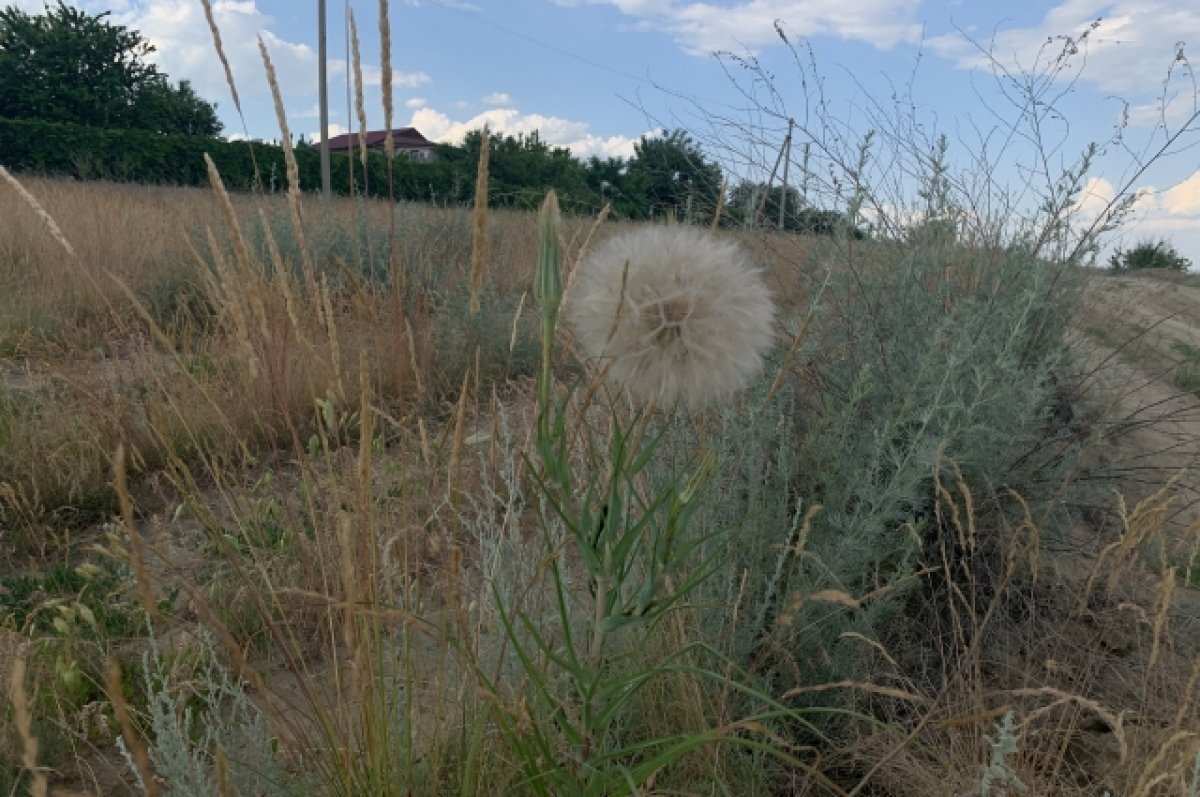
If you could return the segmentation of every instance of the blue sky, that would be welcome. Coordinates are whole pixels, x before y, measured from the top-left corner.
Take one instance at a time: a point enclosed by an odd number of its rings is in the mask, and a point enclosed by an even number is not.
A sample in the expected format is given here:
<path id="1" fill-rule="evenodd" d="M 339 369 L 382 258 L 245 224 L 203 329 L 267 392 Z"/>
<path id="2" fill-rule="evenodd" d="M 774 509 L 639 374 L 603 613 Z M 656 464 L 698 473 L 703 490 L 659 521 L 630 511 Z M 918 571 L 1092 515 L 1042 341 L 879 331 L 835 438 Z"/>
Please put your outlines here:
<path id="1" fill-rule="evenodd" d="M 1136 171 L 1136 154 L 1155 151 L 1165 139 L 1161 121 L 1174 133 L 1194 109 L 1195 90 L 1187 55 L 1189 41 L 1200 48 L 1200 4 L 1183 0 L 1016 0 L 1004 4 L 967 0 L 394 0 L 390 3 L 396 126 L 414 125 L 431 139 L 452 142 L 486 122 L 494 130 L 510 134 L 539 130 L 544 140 L 571 148 L 578 156 L 629 156 L 638 137 L 665 127 L 686 126 L 736 170 L 763 179 L 785 125 L 756 111 L 740 88 L 816 130 L 815 78 L 820 75 L 829 118 L 847 126 L 848 139 L 879 125 L 870 119 L 872 103 L 887 112 L 897 91 L 910 104 L 923 141 L 945 132 L 955 161 L 978 155 L 984 140 L 997 163 L 996 180 L 1017 186 L 1027 177 L 1021 166 L 1036 163 L 1027 137 L 999 135 L 1016 116 L 976 44 L 989 48 L 1004 69 L 1047 68 L 1066 42 L 1089 30 L 1065 71 L 1045 86 L 1064 116 L 1045 121 L 1043 147 L 1052 153 L 1051 168 L 1072 161 L 1088 141 L 1108 142 L 1124 112 L 1129 122 L 1122 143 L 1107 145 L 1091 171 L 1081 213 L 1093 211 Z M 198 0 L 75 0 L 88 11 L 111 11 L 115 20 L 141 31 L 159 48 L 155 59 L 172 78 L 189 78 L 203 97 L 217 102 L 228 134 L 274 139 L 278 132 L 257 49 L 261 34 L 279 72 L 292 133 L 312 137 L 318 130 L 316 79 L 316 0 L 212 0 L 243 103 L 245 127 L 235 112 Z M 1200 148 L 1177 152 L 1131 181 L 1145 193 L 1127 238 L 1167 236 L 1200 267 Z M 347 130 L 346 11 L 355 12 L 366 73 L 369 127 L 380 128 L 378 0 L 328 0 L 332 132 Z M 754 58 L 773 81 L 777 96 L 767 95 L 735 61 L 714 57 L 715 50 Z M 894 180 L 901 164 L 880 151 L 873 175 L 880 181 Z M 779 40 L 776 23 L 799 48 L 800 59 Z M 41 9 L 42 0 L 15 0 L 27 10 Z M 1200 134 L 1185 134 L 1178 144 L 1200 143 Z"/>

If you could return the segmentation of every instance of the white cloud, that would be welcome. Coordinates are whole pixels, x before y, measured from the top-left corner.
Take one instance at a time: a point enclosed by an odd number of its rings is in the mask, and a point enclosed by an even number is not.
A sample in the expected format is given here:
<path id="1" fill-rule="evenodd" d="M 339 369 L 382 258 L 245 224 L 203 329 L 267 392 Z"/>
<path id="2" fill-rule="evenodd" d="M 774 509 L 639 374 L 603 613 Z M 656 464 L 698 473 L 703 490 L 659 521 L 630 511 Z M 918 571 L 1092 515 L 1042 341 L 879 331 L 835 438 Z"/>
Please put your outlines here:
<path id="1" fill-rule="evenodd" d="M 774 27 L 779 20 L 790 37 L 830 36 L 842 39 L 864 41 L 878 48 L 887 49 L 903 42 L 915 43 L 921 36 L 921 25 L 917 17 L 921 0 L 854 0 L 850 2 L 825 2 L 821 0 L 743 0 L 729 4 L 672 0 L 555 0 L 561 5 L 603 4 L 613 6 L 622 13 L 637 19 L 641 28 L 660 30 L 670 34 L 684 51 L 694 55 L 706 55 L 717 50 L 755 50 L 780 41 Z"/>
<path id="2" fill-rule="evenodd" d="M 486 105 L 500 106 L 512 104 L 512 98 L 508 93 L 500 92 L 492 92 L 482 98 L 481 102 Z"/>
<path id="3" fill-rule="evenodd" d="M 1162 207 L 1173 216 L 1180 216 L 1191 217 L 1193 222 L 1200 221 L 1200 169 L 1186 179 L 1165 191 L 1161 195 Z"/>
<path id="4" fill-rule="evenodd" d="M 422 71 L 408 73 L 393 69 L 393 85 L 397 87 L 414 88 L 430 82 L 431 78 Z M 361 66 L 363 85 L 367 87 L 376 87 L 382 85 L 382 69 L 378 66 L 365 64 Z M 329 59 L 329 71 L 331 75 L 343 75 L 347 67 L 345 59 Z"/>
<path id="5" fill-rule="evenodd" d="M 1046 67 L 1070 45 L 1064 36 L 1080 41 L 1078 56 L 1087 58 L 1080 78 L 1103 91 L 1119 94 L 1158 92 L 1176 55 L 1176 42 L 1200 42 L 1200 6 L 1169 0 L 1064 0 L 1048 11 L 1037 26 L 999 31 L 992 40 L 978 42 L 993 53 L 1002 64 L 1027 70 Z M 927 40 L 926 44 L 935 53 L 951 59 L 964 68 L 986 67 L 988 61 L 975 45 L 959 34 L 948 34 Z M 1146 108 L 1141 108 L 1137 122 L 1145 123 Z M 1089 30 L 1098 19 L 1096 30 Z"/>
<path id="6" fill-rule="evenodd" d="M 1111 208 L 1115 196 L 1116 190 L 1112 182 L 1104 177 L 1092 177 L 1087 180 L 1080 193 L 1080 197 L 1074 207 L 1074 212 L 1079 220 L 1089 223 Z M 1131 218 L 1140 218 L 1163 215 L 1163 211 L 1156 188 L 1151 185 L 1143 185 L 1134 190 L 1137 196 L 1131 212 Z"/>
<path id="7" fill-rule="evenodd" d="M 353 132 L 340 124 L 332 122 L 329 125 L 329 134 L 330 138 L 347 133 Z M 320 141 L 320 129 L 305 134 L 305 138 L 310 142 L 315 143 Z"/>
<path id="8" fill-rule="evenodd" d="M 1089 218 L 1094 218 L 1102 212 L 1107 207 L 1114 197 L 1115 189 L 1110 181 L 1102 177 L 1093 177 L 1086 182 L 1080 194 L 1080 198 L 1075 207 L 1076 212 Z"/>
<path id="9" fill-rule="evenodd" d="M 201 96 L 227 103 L 231 97 L 219 64 L 201 5 L 191 0 L 131 0 L 113 14 L 114 21 L 140 31 L 157 49 L 151 58 L 173 79 L 189 79 Z M 284 95 L 309 91 L 316 65 L 316 51 L 309 45 L 282 40 L 269 29 L 273 20 L 259 9 L 254 0 L 218 1 L 213 4 L 214 17 L 221 34 L 224 52 L 230 63 L 242 99 L 268 91 L 256 37 L 261 33 L 277 73 Z"/>
<path id="10" fill-rule="evenodd" d="M 1200 228 L 1200 169 L 1164 190 L 1148 184 L 1137 187 L 1138 199 L 1134 205 L 1132 217 L 1141 226 L 1164 227 L 1176 227 L 1185 224 Z M 1114 196 L 1114 185 L 1103 177 L 1094 177 L 1086 183 L 1075 209 L 1084 218 L 1093 218 L 1107 206 Z"/>
<path id="11" fill-rule="evenodd" d="M 1128 246 L 1139 240 L 1164 238 L 1171 242 L 1181 254 L 1191 259 L 1195 265 L 1200 266 L 1200 169 L 1169 188 L 1159 190 L 1149 184 L 1138 188 L 1139 197 L 1130 216 L 1110 244 Z M 1114 197 L 1114 186 L 1107 178 L 1091 178 L 1086 184 L 1076 207 L 1080 222 L 1088 223 L 1100 213 Z"/>
<path id="12" fill-rule="evenodd" d="M 512 108 L 490 109 L 465 120 L 454 120 L 442 112 L 427 107 L 415 110 L 409 123 L 429 139 L 445 143 L 459 143 L 468 132 L 487 126 L 491 131 L 505 135 L 528 135 L 536 131 L 545 143 L 570 149 L 576 157 L 585 158 L 595 155 L 601 157 L 631 157 L 637 139 L 624 136 L 601 137 L 590 133 L 588 123 L 537 114 L 523 114 Z"/>
<path id="13" fill-rule="evenodd" d="M 425 107 L 428 103 L 426 99 L 422 97 L 413 97 L 404 102 L 404 107 L 411 109 L 419 109 Z"/>
<path id="14" fill-rule="evenodd" d="M 139 31 L 157 49 L 150 59 L 172 78 L 189 80 L 199 95 L 226 108 L 232 105 L 232 99 L 217 57 L 201 4 L 195 0 L 76 0 L 76 4 L 91 14 L 111 10 L 113 22 Z M 285 40 L 271 30 L 275 20 L 261 9 L 258 0 L 213 0 L 213 13 L 242 103 L 269 95 L 264 68 L 258 46 L 258 35 L 262 36 L 274 66 L 286 108 L 306 104 L 317 89 L 317 52 L 310 44 Z M 393 79 L 397 87 L 415 87 L 431 82 L 426 73 L 394 70 Z M 363 64 L 363 77 L 365 86 L 378 86 L 381 82 L 381 71 L 378 65 Z M 331 59 L 328 65 L 331 83 L 346 73 L 347 65 L 344 59 Z M 309 112 L 291 114 L 297 118 L 305 118 Z M 33 0 L 23 0 L 29 6 Z"/>

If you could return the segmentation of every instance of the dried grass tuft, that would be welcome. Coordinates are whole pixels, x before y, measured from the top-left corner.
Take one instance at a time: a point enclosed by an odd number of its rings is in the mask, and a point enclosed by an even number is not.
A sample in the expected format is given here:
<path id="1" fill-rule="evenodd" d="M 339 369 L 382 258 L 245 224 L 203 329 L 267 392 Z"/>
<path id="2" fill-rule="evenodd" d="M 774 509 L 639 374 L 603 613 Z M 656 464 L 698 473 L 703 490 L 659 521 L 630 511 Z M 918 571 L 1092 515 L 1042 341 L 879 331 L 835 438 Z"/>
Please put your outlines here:
<path id="1" fill-rule="evenodd" d="M 33 797 L 46 797 L 48 789 L 47 779 L 43 771 L 37 766 L 38 748 L 38 741 L 32 732 L 32 718 L 27 694 L 25 690 L 26 662 L 23 657 L 17 659 L 13 666 L 10 681 L 10 696 L 14 711 L 17 731 L 22 741 L 21 761 L 24 769 L 29 772 L 32 780 L 30 792 Z"/>
<path id="2" fill-rule="evenodd" d="M 306 278 L 311 282 L 314 269 L 304 229 L 302 208 L 300 200 L 300 184 L 298 168 L 292 143 L 289 127 L 275 70 L 265 43 L 260 34 L 258 41 L 260 52 L 273 98 L 277 119 L 281 133 L 281 145 L 284 155 L 289 186 L 288 191 L 288 201 L 306 272 Z"/>
<path id="3" fill-rule="evenodd" d="M 215 20 L 214 14 L 210 0 L 201 0 L 207 22 L 212 35 L 215 48 L 224 70 L 226 81 L 231 93 L 234 104 L 240 116 L 242 115 L 242 109 L 232 70 L 224 50 L 220 32 Z"/>
<path id="4" fill-rule="evenodd" d="M 480 309 L 479 295 L 482 284 L 487 245 L 488 170 L 490 142 L 489 130 L 485 124 L 482 132 L 480 153 L 477 168 L 473 215 L 473 234 L 472 265 L 470 283 L 469 311 L 472 318 L 478 316 Z"/>
<path id="5" fill-rule="evenodd" d="M 363 170 L 363 190 L 365 195 L 368 189 L 367 176 L 368 153 L 366 142 L 367 125 L 361 64 L 360 44 L 353 9 L 349 9 L 349 15 L 348 19 L 352 53 L 352 67 L 354 82 L 354 97 L 356 112 L 359 124 L 359 135 L 360 159 Z"/>
<path id="6" fill-rule="evenodd" d="M 125 743 L 132 756 L 147 797 L 157 797 L 159 793 L 158 782 L 154 775 L 146 748 L 136 733 L 122 689 L 120 667 L 115 659 L 109 659 L 106 669 L 105 686 Z"/>
<path id="7" fill-rule="evenodd" d="M 385 129 L 390 132 L 392 128 L 394 115 L 393 80 L 391 60 L 391 36 L 388 0 L 379 0 L 379 15 L 381 86 L 384 113 Z M 389 134 L 385 140 L 385 150 L 390 169 L 390 165 L 395 155 L 393 138 Z"/>
<path id="8" fill-rule="evenodd" d="M 53 237 L 65 250 L 71 257 L 75 257 L 76 253 L 74 248 L 66 238 L 51 215 L 46 211 L 32 194 L 4 167 L 0 165 L 0 177 L 10 184 L 22 199 L 31 207 L 48 229 Z"/>

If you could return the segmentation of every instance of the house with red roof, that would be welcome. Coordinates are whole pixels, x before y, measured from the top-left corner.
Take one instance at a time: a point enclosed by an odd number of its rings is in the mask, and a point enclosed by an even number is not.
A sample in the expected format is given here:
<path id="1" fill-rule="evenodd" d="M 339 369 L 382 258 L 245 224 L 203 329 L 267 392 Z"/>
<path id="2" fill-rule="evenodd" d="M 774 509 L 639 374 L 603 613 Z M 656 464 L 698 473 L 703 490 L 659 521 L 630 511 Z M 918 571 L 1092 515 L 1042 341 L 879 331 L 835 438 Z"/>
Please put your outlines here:
<path id="1" fill-rule="evenodd" d="M 365 142 L 368 150 L 385 151 L 387 138 L 391 136 L 397 158 L 402 154 L 416 161 L 430 162 L 435 158 L 436 144 L 425 138 L 415 127 L 405 127 L 391 130 L 370 131 L 366 133 Z M 348 133 L 329 138 L 329 147 L 331 152 L 344 152 L 353 149 L 357 150 L 361 145 L 358 133 Z"/>

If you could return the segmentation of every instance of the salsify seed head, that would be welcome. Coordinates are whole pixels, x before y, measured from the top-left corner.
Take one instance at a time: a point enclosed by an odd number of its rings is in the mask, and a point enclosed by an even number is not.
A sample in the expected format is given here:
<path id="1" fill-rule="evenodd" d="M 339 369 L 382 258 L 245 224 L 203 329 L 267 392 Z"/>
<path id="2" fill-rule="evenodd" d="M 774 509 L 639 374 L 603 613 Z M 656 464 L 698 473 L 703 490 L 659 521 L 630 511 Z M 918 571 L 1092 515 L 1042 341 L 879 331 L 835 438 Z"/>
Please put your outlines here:
<path id="1" fill-rule="evenodd" d="M 595 249 L 580 266 L 567 311 L 583 351 L 608 372 L 609 379 L 640 401 L 668 405 L 681 401 L 694 408 L 721 400 L 747 385 L 762 369 L 763 356 L 773 341 L 774 302 L 760 272 L 742 246 L 697 227 L 674 225 L 647 227 L 614 236 Z"/>

